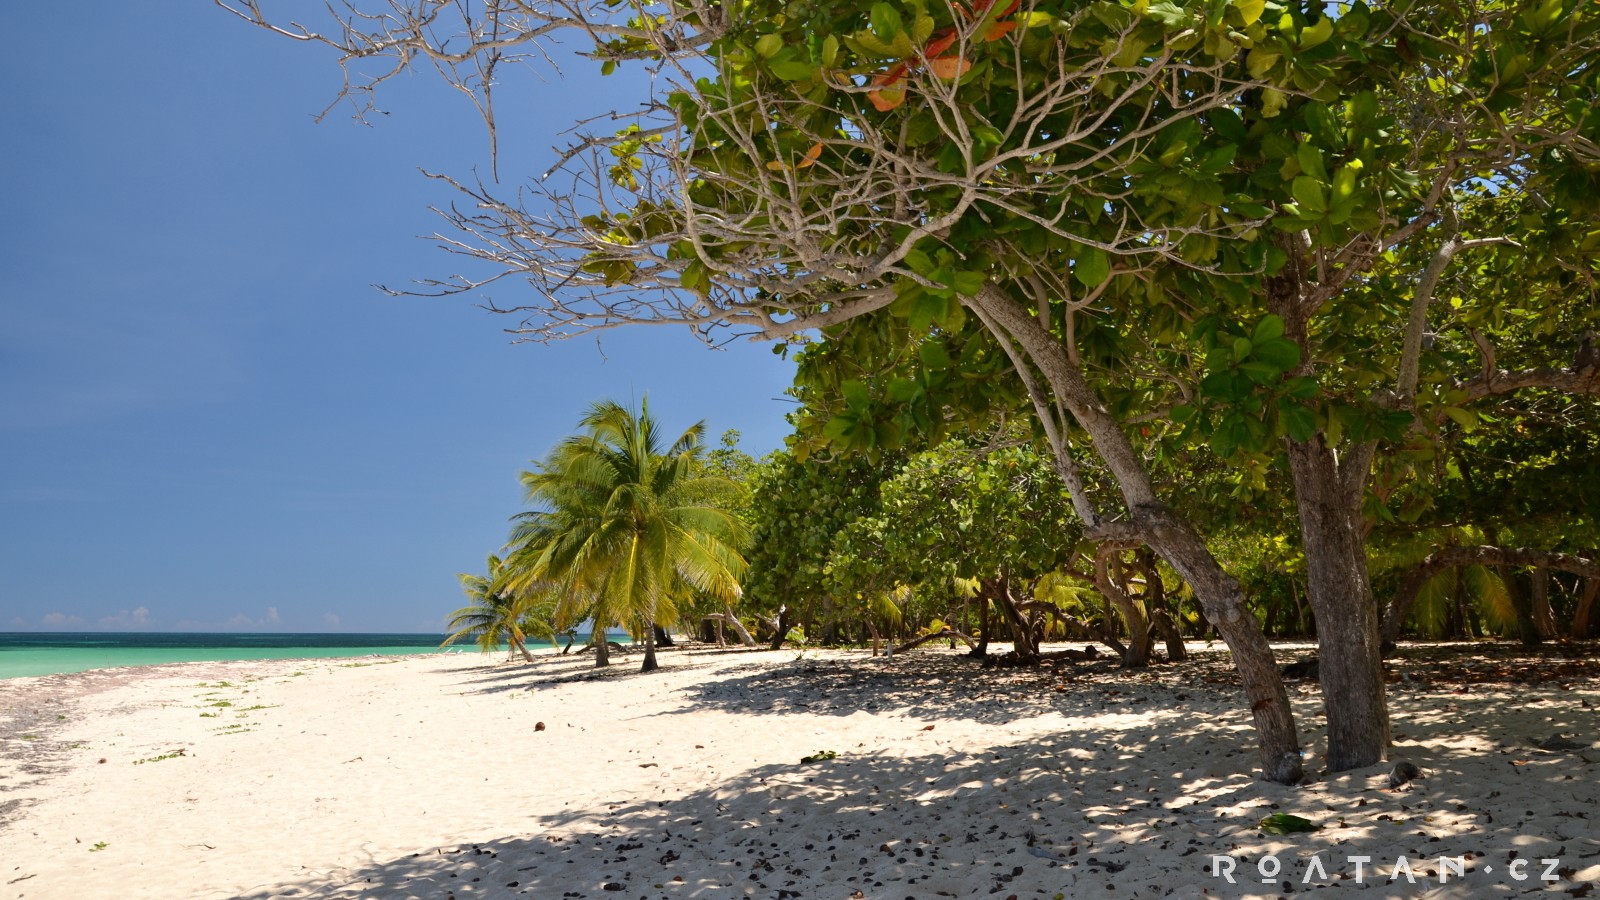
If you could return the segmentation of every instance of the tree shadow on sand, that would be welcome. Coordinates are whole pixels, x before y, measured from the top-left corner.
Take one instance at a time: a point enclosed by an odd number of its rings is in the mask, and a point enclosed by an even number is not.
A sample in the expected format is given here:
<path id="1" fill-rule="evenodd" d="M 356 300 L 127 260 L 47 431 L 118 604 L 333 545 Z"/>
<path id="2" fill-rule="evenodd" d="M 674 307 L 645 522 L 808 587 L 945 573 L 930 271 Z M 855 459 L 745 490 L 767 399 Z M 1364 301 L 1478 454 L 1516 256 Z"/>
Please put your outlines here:
<path id="1" fill-rule="evenodd" d="M 1175 699 L 1186 687 L 1162 684 L 1043 692 L 1043 700 L 952 697 L 952 673 L 925 659 L 902 670 L 850 661 L 839 667 L 804 659 L 776 670 L 766 667 L 686 689 L 693 703 L 751 714 L 847 715 L 869 700 L 923 718 L 957 717 L 986 723 L 1056 711 L 1072 717 L 1062 731 L 967 752 L 945 746 L 795 747 L 795 759 L 762 765 L 697 789 L 646 797 L 619 790 L 618 802 L 541 816 L 531 831 L 469 845 L 445 847 L 260 888 L 245 897 L 544 898 L 911 898 L 1196 897 L 1275 897 L 1314 889 L 1365 890 L 1370 897 L 1475 897 L 1509 895 L 1552 886 L 1506 879 L 1503 868 L 1515 858 L 1561 858 L 1565 879 L 1578 870 L 1599 872 L 1600 751 L 1545 752 L 1531 744 L 1546 732 L 1592 733 L 1593 717 L 1559 687 L 1395 692 L 1396 758 L 1415 760 L 1425 771 L 1422 779 L 1390 790 L 1387 765 L 1337 774 L 1297 788 L 1253 780 L 1254 747 L 1245 712 L 1200 712 Z M 1257 829 L 1261 818 L 1276 811 L 1302 816 L 1323 827 L 1313 833 L 1274 836 Z M 1441 886 L 1437 879 L 1439 856 L 1466 856 L 1466 875 Z M 1416 862 L 1416 882 L 1387 878 L 1398 853 Z M 1282 861 L 1282 877 L 1263 884 L 1255 866 L 1271 853 Z M 1238 861 L 1237 884 L 1211 873 L 1214 854 Z M 1313 696 L 1297 704 L 1307 732 L 1317 730 Z M 1358 854 L 1373 858 L 1360 885 L 1347 861 Z M 801 756 L 831 749 L 836 756 L 803 764 Z M 1147 698 L 1121 705 L 1107 689 Z M 1326 880 L 1306 867 L 1319 853 Z"/>

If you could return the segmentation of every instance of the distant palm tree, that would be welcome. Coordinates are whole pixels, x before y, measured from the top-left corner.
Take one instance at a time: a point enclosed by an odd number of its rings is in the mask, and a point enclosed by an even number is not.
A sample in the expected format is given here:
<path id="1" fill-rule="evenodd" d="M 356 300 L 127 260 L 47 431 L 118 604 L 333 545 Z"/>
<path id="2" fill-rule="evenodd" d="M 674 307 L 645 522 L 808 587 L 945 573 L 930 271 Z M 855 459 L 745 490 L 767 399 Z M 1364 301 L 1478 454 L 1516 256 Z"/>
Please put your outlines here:
<path id="1" fill-rule="evenodd" d="M 539 508 L 519 516 L 510 547 L 507 584 L 514 590 L 537 581 L 557 586 L 557 622 L 592 615 L 597 649 L 604 651 L 606 630 L 616 622 L 645 637 L 644 672 L 658 668 L 654 625 L 676 618 L 676 604 L 695 589 L 726 601 L 738 598 L 745 563 L 738 550 L 748 531 L 728 507 L 729 487 L 726 479 L 706 473 L 700 457 L 704 423 L 695 424 L 666 447 L 644 401 L 638 413 L 609 400 L 595 404 L 581 422 L 587 433 L 564 439 L 534 470 L 521 475 L 528 500 Z"/>
<path id="2" fill-rule="evenodd" d="M 488 559 L 488 575 L 458 574 L 464 593 L 474 602 L 452 613 L 447 627 L 452 631 L 440 645 L 445 646 L 465 637 L 474 637 L 481 651 L 490 652 L 504 640 L 508 645 L 510 653 L 519 653 L 529 663 L 534 660 L 526 645 L 528 634 L 547 638 L 554 644 L 555 632 L 549 621 L 550 603 L 537 591 L 524 591 L 514 594 L 506 591 L 495 583 L 504 570 L 502 560 L 492 554 Z"/>

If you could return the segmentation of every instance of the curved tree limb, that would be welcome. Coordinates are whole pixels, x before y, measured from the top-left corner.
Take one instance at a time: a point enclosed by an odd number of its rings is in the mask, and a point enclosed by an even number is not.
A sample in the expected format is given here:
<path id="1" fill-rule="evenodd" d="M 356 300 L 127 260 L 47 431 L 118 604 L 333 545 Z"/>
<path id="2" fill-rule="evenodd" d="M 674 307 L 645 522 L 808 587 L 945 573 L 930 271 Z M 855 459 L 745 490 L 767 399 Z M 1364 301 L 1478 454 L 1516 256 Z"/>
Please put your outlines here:
<path id="1" fill-rule="evenodd" d="M 1600 578 L 1600 559 L 1589 557 L 1524 548 L 1507 548 L 1492 546 L 1458 546 L 1441 549 L 1430 555 L 1408 573 L 1397 590 L 1385 614 L 1381 635 L 1386 643 L 1393 643 L 1420 591 L 1435 574 L 1447 568 L 1472 565 L 1511 566 L 1523 567 L 1532 566 L 1569 572 L 1591 578 Z"/>

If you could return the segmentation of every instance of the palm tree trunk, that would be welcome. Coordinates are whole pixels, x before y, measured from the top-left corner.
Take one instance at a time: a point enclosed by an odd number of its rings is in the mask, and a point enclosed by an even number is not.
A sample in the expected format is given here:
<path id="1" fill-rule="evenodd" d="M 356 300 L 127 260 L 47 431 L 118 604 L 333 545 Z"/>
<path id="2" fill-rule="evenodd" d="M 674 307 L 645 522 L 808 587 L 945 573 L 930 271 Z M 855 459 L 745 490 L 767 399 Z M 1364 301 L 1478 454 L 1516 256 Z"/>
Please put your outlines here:
<path id="1" fill-rule="evenodd" d="M 653 620 L 645 629 L 645 653 L 640 672 L 645 673 L 657 670 L 659 666 L 656 656 L 656 626 Z"/>

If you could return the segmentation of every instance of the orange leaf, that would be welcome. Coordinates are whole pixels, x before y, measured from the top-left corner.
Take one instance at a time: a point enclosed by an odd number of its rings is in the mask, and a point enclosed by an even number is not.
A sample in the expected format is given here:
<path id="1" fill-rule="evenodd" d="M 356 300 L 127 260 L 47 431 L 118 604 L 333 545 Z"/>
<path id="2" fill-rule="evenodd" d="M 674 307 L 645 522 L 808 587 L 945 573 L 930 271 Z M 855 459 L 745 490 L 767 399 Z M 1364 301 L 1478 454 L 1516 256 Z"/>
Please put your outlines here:
<path id="1" fill-rule="evenodd" d="M 930 59 L 938 57 L 953 45 L 957 39 L 958 33 L 953 29 L 947 29 L 944 33 L 932 39 L 923 50 L 923 55 Z"/>
<path id="2" fill-rule="evenodd" d="M 887 112 L 896 108 L 904 103 L 906 96 L 905 87 L 890 89 L 884 89 L 869 91 L 867 95 L 869 102 L 880 112 Z"/>
<path id="3" fill-rule="evenodd" d="M 952 80 L 961 76 L 971 69 L 973 63 L 964 57 L 957 56 L 955 57 L 943 57 L 929 61 L 929 69 L 936 77 L 946 80 Z"/>
<path id="4" fill-rule="evenodd" d="M 801 162 L 797 164 L 797 169 L 803 169 L 813 165 L 820 156 L 823 150 L 824 146 L 820 141 L 810 148 L 804 156 Z"/>
<path id="5" fill-rule="evenodd" d="M 1014 21 L 1006 21 L 1004 22 L 996 22 L 990 27 L 984 37 L 985 41 L 991 42 L 999 40 L 1011 32 L 1016 29 L 1018 23 Z"/>

